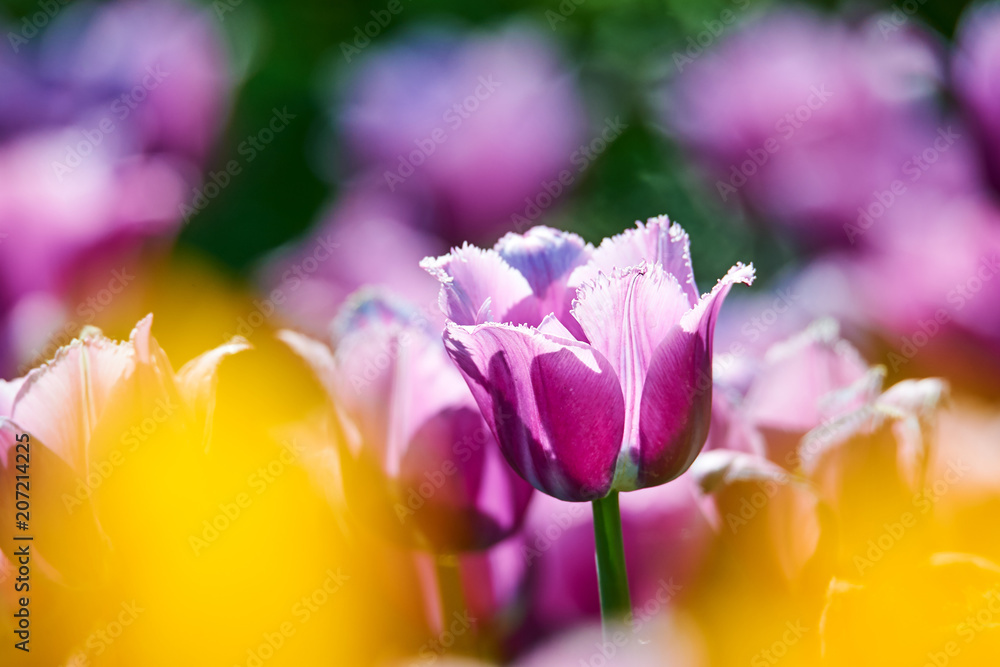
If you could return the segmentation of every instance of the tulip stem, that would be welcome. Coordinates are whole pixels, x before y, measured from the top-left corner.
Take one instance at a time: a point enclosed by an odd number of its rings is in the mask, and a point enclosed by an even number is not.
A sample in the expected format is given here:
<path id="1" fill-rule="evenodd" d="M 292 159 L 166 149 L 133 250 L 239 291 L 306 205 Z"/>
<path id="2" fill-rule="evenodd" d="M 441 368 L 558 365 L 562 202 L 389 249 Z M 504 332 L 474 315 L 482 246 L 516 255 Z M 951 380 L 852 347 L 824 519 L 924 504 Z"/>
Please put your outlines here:
<path id="1" fill-rule="evenodd" d="M 610 624 L 624 622 L 627 614 L 631 611 L 630 597 L 624 551 L 619 505 L 618 492 L 613 490 L 608 496 L 592 501 L 595 538 L 595 547 L 603 627 L 607 630 Z"/>

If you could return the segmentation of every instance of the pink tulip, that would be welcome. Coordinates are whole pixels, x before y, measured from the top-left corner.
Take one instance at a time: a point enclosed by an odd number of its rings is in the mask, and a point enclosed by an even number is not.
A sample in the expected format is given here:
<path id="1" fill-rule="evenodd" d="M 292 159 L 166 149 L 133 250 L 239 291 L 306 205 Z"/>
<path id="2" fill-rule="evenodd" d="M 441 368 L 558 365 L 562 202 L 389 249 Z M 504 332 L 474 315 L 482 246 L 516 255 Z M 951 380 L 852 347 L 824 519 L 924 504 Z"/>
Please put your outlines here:
<path id="1" fill-rule="evenodd" d="M 710 293 L 699 298 L 691 268 L 687 234 L 662 216 L 605 241 L 596 249 L 575 235 L 539 226 L 522 235 L 508 234 L 490 251 L 466 245 L 441 258 L 425 260 L 424 266 L 442 282 L 441 302 L 449 321 L 445 334 L 446 344 L 512 467 L 537 489 L 563 500 L 586 501 L 603 498 L 613 491 L 628 491 L 665 483 L 685 472 L 705 444 L 710 419 L 712 340 L 716 316 L 732 284 L 753 282 L 753 266 L 735 265 Z"/>
<path id="2" fill-rule="evenodd" d="M 337 445 L 340 454 L 344 491 L 349 505 L 379 531 L 401 542 L 433 551 L 450 553 L 487 548 L 512 535 L 519 527 L 531 496 L 531 489 L 507 467 L 471 395 L 426 321 L 407 304 L 383 296 L 359 294 L 338 316 L 335 353 L 318 341 L 288 330 L 282 333 L 283 339 L 310 364 L 336 407 L 342 436 Z"/>
<path id="3" fill-rule="evenodd" d="M 439 32 L 416 34 L 357 59 L 341 117 L 347 146 L 360 163 L 379 175 L 386 193 L 431 193 L 438 211 L 435 232 L 454 241 L 485 238 L 526 208 L 526 201 L 544 192 L 543 183 L 557 179 L 561 169 L 577 169 L 570 162 L 581 143 L 584 124 L 583 110 L 572 80 L 551 43 L 539 32 L 511 26 L 495 33 L 463 36 Z"/>
<path id="4" fill-rule="evenodd" d="M 151 333 L 151 315 L 138 323 L 128 342 L 120 344 L 95 333 L 61 348 L 53 360 L 18 380 L 0 384 L 0 482 L 3 489 L 14 489 L 19 469 L 18 444 L 28 443 L 28 466 L 36 511 L 30 525 L 49 577 L 69 585 L 98 583 L 106 570 L 109 540 L 97 500 L 104 474 L 98 468 L 108 466 L 129 435 L 128 425 L 151 423 L 176 435 L 202 442 L 210 431 L 217 367 L 224 358 L 247 348 L 237 340 L 199 356 L 175 372 Z M 13 493 L 0 498 L 0 513 L 8 525 L 14 525 Z M 11 541 L 4 541 L 5 550 L 12 547 Z"/>

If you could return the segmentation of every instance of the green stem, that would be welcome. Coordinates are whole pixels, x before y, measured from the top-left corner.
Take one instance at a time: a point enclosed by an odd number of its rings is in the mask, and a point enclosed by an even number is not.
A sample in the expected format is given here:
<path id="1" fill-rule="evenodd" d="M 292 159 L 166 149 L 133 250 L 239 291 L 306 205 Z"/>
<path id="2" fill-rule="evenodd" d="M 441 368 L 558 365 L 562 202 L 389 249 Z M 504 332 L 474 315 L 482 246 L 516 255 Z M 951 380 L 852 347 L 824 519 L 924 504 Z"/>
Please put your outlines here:
<path id="1" fill-rule="evenodd" d="M 593 500 L 593 509 L 595 540 L 595 546 L 603 627 L 607 630 L 610 624 L 624 622 L 627 615 L 631 610 L 630 597 L 624 552 L 618 496 L 618 492 L 614 491 L 604 498 Z"/>

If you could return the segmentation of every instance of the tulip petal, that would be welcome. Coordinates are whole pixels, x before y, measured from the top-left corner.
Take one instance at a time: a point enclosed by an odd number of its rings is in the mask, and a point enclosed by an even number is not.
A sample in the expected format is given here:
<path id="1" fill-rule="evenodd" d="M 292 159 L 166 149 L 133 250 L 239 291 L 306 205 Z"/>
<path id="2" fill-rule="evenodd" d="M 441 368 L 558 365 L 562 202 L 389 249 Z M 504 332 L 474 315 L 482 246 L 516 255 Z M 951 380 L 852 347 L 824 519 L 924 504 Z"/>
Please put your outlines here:
<path id="1" fill-rule="evenodd" d="M 97 519 L 91 496 L 80 492 L 80 487 L 87 489 L 86 472 L 79 468 L 74 469 L 61 453 L 53 450 L 36 433 L 44 429 L 31 430 L 6 418 L 0 418 L 0 486 L 4 491 L 0 501 L 0 518 L 5 526 L 15 526 L 15 485 L 18 463 L 29 462 L 31 503 L 30 524 L 36 556 L 42 558 L 44 575 L 71 587 L 98 580 L 103 573 L 107 546 Z M 10 554 L 23 543 L 13 541 L 9 532 L 0 541 L 3 550 Z M 27 459 L 17 459 L 18 437 L 26 446 Z"/>
<path id="2" fill-rule="evenodd" d="M 569 341 L 578 340 L 555 315 L 550 313 L 542 321 L 536 328 L 538 332 L 549 335 L 553 337 L 565 339 Z"/>
<path id="3" fill-rule="evenodd" d="M 687 300 L 675 278 L 658 265 L 643 265 L 599 275 L 596 280 L 581 287 L 572 312 L 594 349 L 608 360 L 620 380 L 626 407 L 626 429 L 616 473 L 616 488 L 631 488 L 637 476 L 639 437 L 639 407 L 647 369 L 657 347 L 689 308 Z"/>
<path id="4" fill-rule="evenodd" d="M 524 234 L 509 233 L 498 241 L 494 248 L 507 263 L 521 273 L 532 287 L 534 298 L 530 313 L 519 312 L 515 318 L 505 318 L 505 321 L 515 321 L 533 325 L 537 324 L 537 315 L 551 312 L 564 321 L 569 322 L 568 316 L 575 290 L 567 288 L 568 280 L 574 269 L 586 263 L 594 248 L 576 234 L 538 225 Z"/>
<path id="5" fill-rule="evenodd" d="M 449 323 L 445 335 L 446 348 L 464 376 L 488 424 L 499 442 L 510 465 L 537 489 L 561 499 L 571 501 L 588 501 L 605 496 L 610 490 L 623 435 L 625 406 L 618 379 L 610 363 L 588 345 L 544 335 L 531 329 L 498 324 L 464 327 Z"/>
<path id="6" fill-rule="evenodd" d="M 855 348 L 839 337 L 839 328 L 835 320 L 825 319 L 816 322 L 797 335 L 770 348 L 744 403 L 744 408 L 754 423 L 769 428 L 794 432 L 800 436 L 827 417 L 822 411 L 822 400 L 834 390 L 848 386 L 866 377 L 868 368 Z"/>
<path id="7" fill-rule="evenodd" d="M 86 474 L 87 446 L 94 428 L 100 416 L 107 407 L 109 398 L 115 385 L 136 366 L 131 345 L 114 342 L 102 336 L 92 336 L 85 339 L 77 339 L 59 350 L 52 361 L 30 372 L 25 379 L 15 399 L 11 414 L 16 421 L 29 427 L 34 434 L 79 474 Z"/>
<path id="8" fill-rule="evenodd" d="M 420 265 L 441 282 L 440 305 L 442 310 L 450 320 L 458 324 L 473 326 L 488 321 L 506 321 L 506 315 L 514 306 L 534 295 L 531 286 L 526 278 L 516 269 L 507 263 L 497 251 L 482 249 L 466 244 L 446 255 L 436 258 L 425 258 Z M 489 307 L 484 309 L 488 301 Z"/>
<path id="9" fill-rule="evenodd" d="M 494 248 L 507 264 L 518 270 L 526 279 L 537 296 L 542 297 L 553 284 L 565 279 L 575 268 L 583 264 L 588 260 L 593 248 L 576 234 L 542 226 L 535 226 L 524 234 L 508 233 L 497 242 Z"/>
<path id="10" fill-rule="evenodd" d="M 618 235 L 605 239 L 594 251 L 588 264 L 575 271 L 570 280 L 570 285 L 577 286 L 594 280 L 599 272 L 609 273 L 615 269 L 623 269 L 645 263 L 662 265 L 665 271 L 677 279 L 688 301 L 689 308 L 698 302 L 699 294 L 694 278 L 690 257 L 689 238 L 686 232 L 676 223 L 671 224 L 666 215 L 647 220 L 646 224 L 636 221 L 636 229 L 629 229 Z"/>
<path id="11" fill-rule="evenodd" d="M 0 380 L 0 417 L 9 416 L 13 407 L 14 400 L 24 380 L 23 378 L 19 378 L 10 381 Z"/>
<path id="12" fill-rule="evenodd" d="M 779 466 L 759 456 L 727 450 L 714 450 L 705 453 L 694 462 L 691 471 L 703 493 L 711 495 L 714 522 L 722 534 L 733 541 L 738 557 L 749 565 L 763 570 L 761 574 L 776 575 L 778 582 L 796 582 L 821 545 L 822 528 L 818 499 L 805 479 L 790 474 Z M 748 516 L 745 509 L 749 503 L 755 514 Z"/>
<path id="13" fill-rule="evenodd" d="M 218 370 L 221 363 L 228 357 L 250 349 L 250 344 L 244 339 L 236 337 L 229 342 L 202 354 L 185 364 L 177 373 L 177 385 L 185 403 L 193 408 L 195 424 L 202 428 L 202 443 L 206 448 L 211 439 L 213 417 L 215 409 L 216 388 L 218 383 Z"/>
<path id="14" fill-rule="evenodd" d="M 404 454 L 398 481 L 400 497 L 409 499 L 413 493 L 425 493 L 426 503 L 411 519 L 428 544 L 451 553 L 486 548 L 503 540 L 518 528 L 533 490 L 504 460 L 476 405 L 443 410 L 435 414 L 416 430 Z M 400 523 L 394 515 L 391 522 Z"/>
<path id="15" fill-rule="evenodd" d="M 717 314 L 732 285 L 739 282 L 751 284 L 754 276 L 753 267 L 737 264 L 721 279 L 711 293 L 704 296 L 694 308 L 683 315 L 680 324 L 672 329 L 656 350 L 649 365 L 641 398 L 639 425 L 639 473 L 634 486 L 623 486 L 618 490 L 627 490 L 665 483 L 682 474 L 696 458 L 705 442 L 711 418 L 712 388 L 712 342 Z"/>

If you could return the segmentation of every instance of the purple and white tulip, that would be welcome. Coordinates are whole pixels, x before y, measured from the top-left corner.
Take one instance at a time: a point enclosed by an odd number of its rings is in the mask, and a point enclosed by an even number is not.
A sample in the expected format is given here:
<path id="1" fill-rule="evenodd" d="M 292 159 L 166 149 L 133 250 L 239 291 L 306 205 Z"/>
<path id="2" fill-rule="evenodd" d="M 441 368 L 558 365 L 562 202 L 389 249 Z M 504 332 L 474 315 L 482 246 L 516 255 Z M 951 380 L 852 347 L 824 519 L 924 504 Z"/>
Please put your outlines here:
<path id="1" fill-rule="evenodd" d="M 732 284 L 753 282 L 753 266 L 735 265 L 710 293 L 699 297 L 691 267 L 688 235 L 662 215 L 593 247 L 577 235 L 539 226 L 522 235 L 507 234 L 489 251 L 466 245 L 441 258 L 424 260 L 423 265 L 442 282 L 441 305 L 448 318 L 444 340 L 511 466 L 537 489 L 565 501 L 592 501 L 612 493 L 660 485 L 677 477 L 689 467 L 704 445 L 710 420 L 712 339 L 717 313 Z"/>

